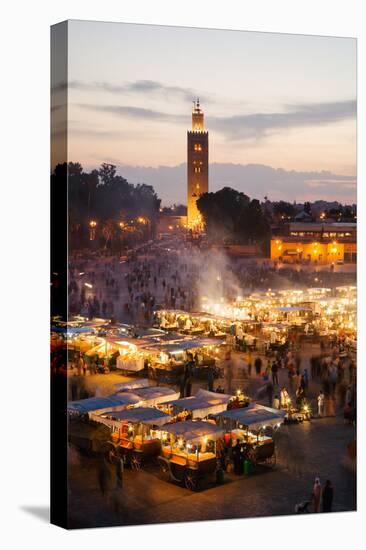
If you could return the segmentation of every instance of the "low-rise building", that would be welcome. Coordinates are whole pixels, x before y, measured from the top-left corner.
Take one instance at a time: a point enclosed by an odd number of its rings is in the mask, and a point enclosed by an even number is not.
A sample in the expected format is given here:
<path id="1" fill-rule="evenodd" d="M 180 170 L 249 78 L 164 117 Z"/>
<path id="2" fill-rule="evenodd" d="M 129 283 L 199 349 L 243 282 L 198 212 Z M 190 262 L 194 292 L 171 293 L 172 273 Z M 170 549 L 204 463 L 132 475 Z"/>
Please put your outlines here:
<path id="1" fill-rule="evenodd" d="M 357 259 L 357 223 L 308 223 L 291 223 L 276 231 L 271 240 L 270 255 L 271 259 L 288 263 L 315 263 L 326 264 L 346 262 L 347 263 L 356 263 Z"/>
<path id="2" fill-rule="evenodd" d="M 173 215 L 161 214 L 159 217 L 157 229 L 158 236 L 169 234 L 179 234 L 183 232 L 187 229 L 187 216 L 181 215 Z"/>

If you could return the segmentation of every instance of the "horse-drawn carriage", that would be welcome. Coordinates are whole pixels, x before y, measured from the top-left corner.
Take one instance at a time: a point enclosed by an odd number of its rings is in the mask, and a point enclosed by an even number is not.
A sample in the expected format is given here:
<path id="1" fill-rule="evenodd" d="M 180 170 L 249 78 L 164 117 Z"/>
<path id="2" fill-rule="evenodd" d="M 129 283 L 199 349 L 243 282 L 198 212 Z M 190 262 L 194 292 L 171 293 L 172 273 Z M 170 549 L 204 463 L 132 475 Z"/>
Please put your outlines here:
<path id="1" fill-rule="evenodd" d="M 159 457 L 159 462 L 161 473 L 164 479 L 182 484 L 188 489 L 193 491 L 199 489 L 205 481 L 214 475 L 217 469 L 216 446 L 217 439 L 221 438 L 223 434 L 223 430 L 211 422 L 186 420 L 188 421 L 174 423 L 165 425 L 162 429 L 162 451 Z"/>

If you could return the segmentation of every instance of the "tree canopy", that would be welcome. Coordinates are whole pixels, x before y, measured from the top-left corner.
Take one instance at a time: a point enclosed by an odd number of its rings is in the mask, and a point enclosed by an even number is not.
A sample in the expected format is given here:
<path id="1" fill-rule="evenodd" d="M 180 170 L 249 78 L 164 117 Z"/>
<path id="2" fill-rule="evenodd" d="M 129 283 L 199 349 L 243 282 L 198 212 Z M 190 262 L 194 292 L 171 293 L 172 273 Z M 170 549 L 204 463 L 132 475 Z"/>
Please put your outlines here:
<path id="1" fill-rule="evenodd" d="M 245 194 L 228 187 L 224 188 L 214 193 L 205 193 L 198 199 L 197 204 L 199 210 L 204 220 L 207 234 L 209 239 L 216 242 L 242 244 L 248 244 L 261 243 L 269 234 L 270 229 L 269 224 L 262 210 L 260 202 L 256 199 L 251 199 Z"/>
<path id="2" fill-rule="evenodd" d="M 113 239 L 118 235 L 119 245 L 121 240 L 122 223 L 123 225 L 123 236 L 127 242 L 133 240 L 146 238 L 154 233 L 160 206 L 160 201 L 152 186 L 142 183 L 134 185 L 130 183 L 116 172 L 116 165 L 103 163 L 98 170 L 94 169 L 90 172 L 84 171 L 80 163 L 71 163 L 56 166 L 53 177 L 64 181 L 62 177 L 67 169 L 68 185 L 70 246 L 78 248 L 85 246 L 89 238 L 89 224 L 91 220 L 96 220 L 98 229 L 96 233 L 100 239 L 104 239 L 104 246 L 113 247 Z"/>

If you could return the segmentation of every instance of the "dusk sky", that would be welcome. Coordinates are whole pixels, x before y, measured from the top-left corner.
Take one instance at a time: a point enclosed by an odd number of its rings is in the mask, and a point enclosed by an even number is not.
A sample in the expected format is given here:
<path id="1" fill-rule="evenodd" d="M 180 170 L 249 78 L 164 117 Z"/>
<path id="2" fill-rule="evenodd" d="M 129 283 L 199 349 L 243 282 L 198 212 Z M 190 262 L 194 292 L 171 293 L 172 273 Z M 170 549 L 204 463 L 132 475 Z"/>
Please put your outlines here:
<path id="1" fill-rule="evenodd" d="M 230 185 L 253 196 L 302 200 L 320 198 L 355 202 L 356 191 L 356 43 L 354 39 L 195 29 L 126 24 L 71 21 L 69 25 L 69 160 L 78 161 L 88 170 L 105 161 L 116 164 L 120 173 L 134 183 L 143 181 L 154 185 L 164 203 L 185 202 L 186 131 L 190 129 L 192 101 L 196 97 L 200 98 L 209 132 L 210 156 L 210 187 L 214 190 L 225 185 Z"/>

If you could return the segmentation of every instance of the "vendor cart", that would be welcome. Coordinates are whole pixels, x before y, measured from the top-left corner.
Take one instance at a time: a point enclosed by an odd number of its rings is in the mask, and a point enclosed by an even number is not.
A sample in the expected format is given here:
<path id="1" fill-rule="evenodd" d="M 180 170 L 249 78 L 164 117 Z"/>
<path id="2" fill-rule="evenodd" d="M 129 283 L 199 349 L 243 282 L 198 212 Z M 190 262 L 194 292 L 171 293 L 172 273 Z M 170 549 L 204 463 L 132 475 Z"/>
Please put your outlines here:
<path id="1" fill-rule="evenodd" d="M 273 434 L 273 430 L 278 428 L 284 421 L 286 412 L 266 407 L 258 404 L 254 404 L 246 408 L 227 410 L 216 415 L 217 424 L 223 428 L 229 436 L 226 439 L 232 447 L 234 454 L 239 450 L 242 460 L 249 460 L 254 467 L 261 463 L 274 467 L 276 463 L 275 443 L 273 437 L 267 433 Z"/>
<path id="2" fill-rule="evenodd" d="M 243 458 L 250 461 L 254 467 L 261 463 L 273 467 L 276 465 L 276 461 L 275 444 L 273 438 L 265 435 L 259 432 L 255 433 L 248 430 L 236 430 L 232 432 L 232 437 L 236 437 L 239 445 L 243 446 Z"/>
<path id="3" fill-rule="evenodd" d="M 125 462 L 133 469 L 138 470 L 142 467 L 145 462 L 159 454 L 161 450 L 161 441 L 159 427 L 168 422 L 171 418 L 169 415 L 153 407 L 142 407 L 127 410 L 108 413 L 92 417 L 97 421 L 109 427 L 111 431 L 110 438 L 114 446 L 115 451 L 118 455 L 123 457 Z"/>
<path id="4" fill-rule="evenodd" d="M 223 430 L 214 424 L 209 422 L 201 421 L 188 421 L 169 424 L 162 427 L 162 452 L 158 459 L 162 476 L 166 480 L 181 484 L 191 491 L 195 491 L 202 487 L 204 481 L 214 475 L 217 469 L 216 446 L 217 439 L 221 438 L 223 434 Z"/>

